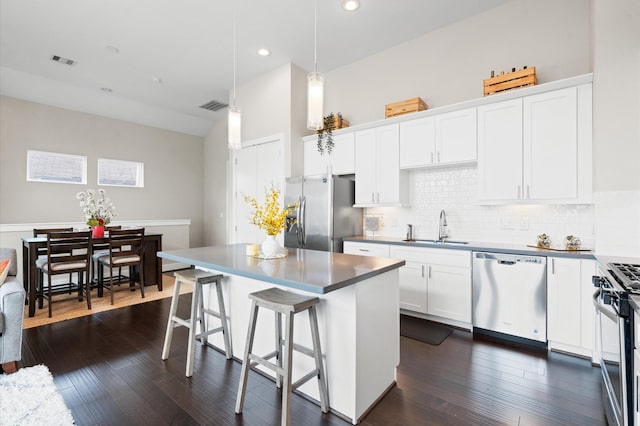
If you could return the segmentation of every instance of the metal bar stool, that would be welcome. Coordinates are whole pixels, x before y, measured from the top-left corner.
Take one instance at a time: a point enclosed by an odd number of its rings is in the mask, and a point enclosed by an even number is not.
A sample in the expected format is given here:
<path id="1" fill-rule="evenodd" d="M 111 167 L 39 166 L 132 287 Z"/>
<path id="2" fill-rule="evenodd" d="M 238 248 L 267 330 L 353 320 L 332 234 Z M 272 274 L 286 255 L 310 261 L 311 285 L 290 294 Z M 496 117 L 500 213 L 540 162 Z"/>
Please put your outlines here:
<path id="1" fill-rule="evenodd" d="M 236 402 L 235 413 L 241 414 L 243 408 L 249 369 L 254 366 L 259 364 L 272 370 L 276 373 L 276 385 L 279 389 L 283 382 L 281 425 L 290 425 L 290 412 L 291 392 L 314 377 L 318 378 L 321 409 L 325 414 L 328 410 L 328 395 L 319 337 L 317 319 L 316 306 L 319 301 L 319 297 L 309 297 L 276 288 L 271 288 L 248 295 L 252 301 L 252 306 L 241 374 Z M 263 357 L 258 356 L 252 353 L 258 311 L 260 307 L 274 311 L 276 319 L 275 334 L 276 350 Z M 293 326 L 294 314 L 308 310 L 312 337 L 313 350 L 308 349 L 293 342 Z M 314 358 L 316 368 L 292 384 L 292 354 L 294 349 Z M 282 336 L 282 315 L 285 315 L 284 340 Z M 277 358 L 275 364 L 269 361 L 273 357 Z"/>
<path id="2" fill-rule="evenodd" d="M 227 360 L 232 358 L 232 348 L 230 342 L 230 336 L 226 318 L 226 314 L 220 281 L 223 276 L 196 269 L 191 269 L 175 272 L 175 283 L 165 338 L 162 354 L 162 360 L 168 359 L 174 328 L 183 326 L 189 329 L 186 370 L 186 377 L 191 377 L 193 373 L 193 367 L 195 355 L 194 350 L 195 340 L 200 339 L 202 345 L 207 345 L 207 336 L 222 331 L 224 341 L 225 351 Z M 191 315 L 189 319 L 183 319 L 176 315 L 180 293 L 180 287 L 182 283 L 191 284 L 193 288 L 191 304 Z M 204 307 L 202 286 L 212 283 L 216 289 L 219 312 Z M 214 329 L 208 330 L 205 314 L 220 318 L 221 326 Z M 196 334 L 196 323 L 200 323 L 200 333 Z"/>

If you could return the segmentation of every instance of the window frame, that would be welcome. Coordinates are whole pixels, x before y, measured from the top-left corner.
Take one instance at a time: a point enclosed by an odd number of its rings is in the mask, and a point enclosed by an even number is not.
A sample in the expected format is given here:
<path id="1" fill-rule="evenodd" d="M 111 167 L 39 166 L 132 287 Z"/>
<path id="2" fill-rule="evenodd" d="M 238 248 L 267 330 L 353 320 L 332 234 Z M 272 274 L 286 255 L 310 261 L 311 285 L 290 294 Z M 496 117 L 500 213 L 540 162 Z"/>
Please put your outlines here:
<path id="1" fill-rule="evenodd" d="M 27 150 L 26 178 L 27 182 L 50 183 L 85 185 L 87 184 L 87 156 L 72 154 L 60 153 L 36 150 Z M 80 162 L 81 174 L 79 182 L 77 181 L 51 178 L 53 179 L 32 177 L 32 171 L 36 165 L 32 163 L 36 155 L 44 155 L 58 159 L 72 159 Z"/>
<path id="2" fill-rule="evenodd" d="M 97 168 L 96 177 L 98 186 L 126 187 L 129 188 L 144 188 L 144 163 L 142 162 L 116 159 L 98 158 L 97 163 Z M 108 183 L 104 183 L 100 180 L 104 179 L 101 175 L 102 167 L 105 167 L 109 163 L 114 163 L 129 167 L 135 166 L 135 184 L 119 183 L 110 182 Z"/>

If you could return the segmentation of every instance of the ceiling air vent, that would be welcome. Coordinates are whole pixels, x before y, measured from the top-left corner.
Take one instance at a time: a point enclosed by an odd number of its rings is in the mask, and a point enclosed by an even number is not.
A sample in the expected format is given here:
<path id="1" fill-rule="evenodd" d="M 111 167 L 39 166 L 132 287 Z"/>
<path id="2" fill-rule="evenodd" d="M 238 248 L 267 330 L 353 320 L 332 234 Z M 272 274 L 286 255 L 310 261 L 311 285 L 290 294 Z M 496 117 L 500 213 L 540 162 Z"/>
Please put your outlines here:
<path id="1" fill-rule="evenodd" d="M 201 108 L 206 109 L 212 111 L 217 111 L 224 108 L 228 107 L 229 105 L 225 103 L 214 100 L 213 100 L 199 106 Z"/>
<path id="2" fill-rule="evenodd" d="M 59 55 L 53 55 L 51 58 L 51 60 L 67 65 L 71 66 L 75 64 L 76 61 L 66 58 L 58 56 Z"/>

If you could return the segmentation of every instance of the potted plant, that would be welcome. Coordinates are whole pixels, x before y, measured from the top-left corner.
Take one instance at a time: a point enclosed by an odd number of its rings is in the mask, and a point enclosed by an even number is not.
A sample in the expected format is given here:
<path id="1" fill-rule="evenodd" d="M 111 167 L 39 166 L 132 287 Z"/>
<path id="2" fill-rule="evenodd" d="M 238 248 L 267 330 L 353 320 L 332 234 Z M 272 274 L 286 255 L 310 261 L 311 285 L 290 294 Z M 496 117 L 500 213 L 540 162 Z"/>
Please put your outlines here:
<path id="1" fill-rule="evenodd" d="M 86 220 L 86 224 L 92 228 L 93 237 L 104 237 L 104 226 L 110 223 L 111 219 L 115 216 L 115 207 L 111 200 L 105 196 L 105 190 L 99 189 L 96 194 L 95 190 L 89 189 L 84 192 L 77 193 L 76 198 L 80 201 L 80 205 L 83 211 L 84 217 Z"/>
<path id="2" fill-rule="evenodd" d="M 339 111 L 335 116 L 332 112 L 323 118 L 323 128 L 316 131 L 318 136 L 317 145 L 318 152 L 323 155 L 325 151 L 330 155 L 334 146 L 332 134 L 332 130 L 342 128 L 343 122 L 342 114 Z"/>

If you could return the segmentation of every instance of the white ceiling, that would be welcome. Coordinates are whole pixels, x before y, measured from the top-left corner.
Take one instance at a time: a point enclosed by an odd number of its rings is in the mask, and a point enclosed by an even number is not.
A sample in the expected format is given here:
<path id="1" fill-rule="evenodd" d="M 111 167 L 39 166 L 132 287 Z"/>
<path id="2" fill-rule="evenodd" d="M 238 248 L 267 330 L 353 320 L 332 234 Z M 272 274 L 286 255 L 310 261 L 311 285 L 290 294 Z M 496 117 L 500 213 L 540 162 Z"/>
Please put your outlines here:
<path id="1" fill-rule="evenodd" d="M 0 5 L 0 93 L 4 95 L 202 136 L 207 132 L 212 122 L 226 116 L 226 108 L 215 113 L 197 107 L 211 100 L 227 103 L 233 80 L 232 54 L 233 50 L 232 27 L 234 6 L 237 11 L 237 85 L 290 62 L 308 70 L 314 69 L 313 0 L 1 0 Z M 327 72 L 459 20 L 494 7 L 509 0 L 362 0 L 359 11 L 349 13 L 341 9 L 339 0 L 317 0 L 318 71 Z M 72 67 L 49 60 L 53 54 L 77 61 Z M 259 57 L 255 51 L 264 46 L 273 52 L 269 57 Z M 116 47 L 120 53 L 112 53 L 106 46 Z M 162 84 L 154 83 L 153 77 L 161 79 Z M 111 88 L 111 93 L 103 92 L 101 88 Z"/>

